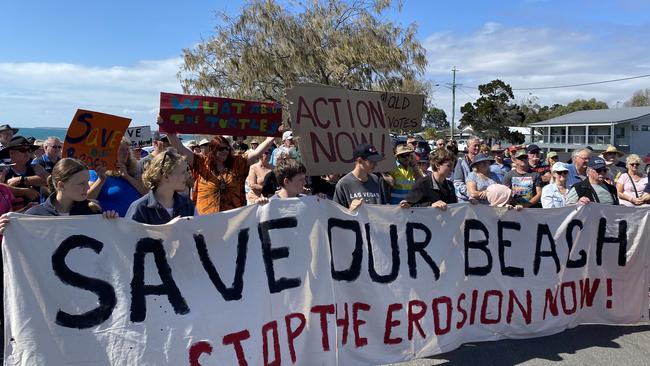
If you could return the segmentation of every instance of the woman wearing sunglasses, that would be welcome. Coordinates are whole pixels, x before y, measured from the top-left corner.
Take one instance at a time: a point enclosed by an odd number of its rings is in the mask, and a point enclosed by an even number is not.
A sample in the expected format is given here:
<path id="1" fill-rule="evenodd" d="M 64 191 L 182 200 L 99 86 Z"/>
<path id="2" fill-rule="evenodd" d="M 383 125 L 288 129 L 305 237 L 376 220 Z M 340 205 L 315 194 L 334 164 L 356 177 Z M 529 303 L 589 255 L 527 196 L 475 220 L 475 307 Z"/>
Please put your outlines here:
<path id="1" fill-rule="evenodd" d="M 621 205 L 632 207 L 648 207 L 648 204 L 644 204 L 643 195 L 648 183 L 648 177 L 643 172 L 640 166 L 641 162 L 641 158 L 635 154 L 630 154 L 626 159 L 626 164 L 627 172 L 621 174 L 618 179 L 616 185 L 619 200 Z"/>
<path id="2" fill-rule="evenodd" d="M 250 165 L 265 151 L 273 144 L 274 137 L 268 136 L 254 151 L 241 154 L 235 154 L 228 140 L 222 136 L 215 136 L 209 141 L 206 155 L 195 154 L 183 145 L 175 133 L 168 133 L 167 136 L 172 147 L 176 148 L 179 153 L 184 156 L 188 164 L 197 176 L 197 196 L 196 205 L 198 213 L 202 215 L 219 212 L 241 207 L 246 205 L 246 199 L 244 189 L 245 181 L 248 175 Z M 157 123 L 162 124 L 163 120 L 159 117 Z M 280 127 L 279 132 L 283 132 L 284 128 Z"/>
<path id="3" fill-rule="evenodd" d="M 566 206 L 567 202 L 568 189 L 566 185 L 569 171 L 565 164 L 561 162 L 557 162 L 552 165 L 551 171 L 552 175 L 551 182 L 542 189 L 541 202 L 543 208 L 557 208 Z"/>
<path id="4" fill-rule="evenodd" d="M 147 194 L 132 203 L 124 218 L 129 218 L 141 223 L 156 225 L 164 224 L 176 217 L 194 216 L 195 212 L 194 204 L 184 192 L 192 185 L 193 181 L 190 169 L 184 158 L 172 147 L 152 159 L 143 172 L 142 179 L 145 185 L 150 189 Z"/>

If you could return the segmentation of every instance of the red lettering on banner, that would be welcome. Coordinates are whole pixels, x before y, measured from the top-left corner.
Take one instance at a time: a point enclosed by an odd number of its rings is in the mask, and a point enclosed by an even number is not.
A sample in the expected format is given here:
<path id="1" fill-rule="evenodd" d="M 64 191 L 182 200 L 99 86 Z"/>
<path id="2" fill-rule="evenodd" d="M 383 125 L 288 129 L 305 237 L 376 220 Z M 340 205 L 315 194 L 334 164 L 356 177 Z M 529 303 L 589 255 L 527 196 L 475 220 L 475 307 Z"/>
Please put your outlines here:
<path id="1" fill-rule="evenodd" d="M 353 330 L 355 338 L 355 345 L 357 348 L 362 347 L 368 344 L 367 338 L 361 337 L 359 327 L 367 322 L 358 318 L 359 311 L 370 311 L 371 307 L 369 304 L 355 302 L 352 306 L 352 311 L 353 315 L 352 316 Z"/>
<path id="2" fill-rule="evenodd" d="M 418 300 L 410 300 L 408 306 L 408 339 L 411 340 L 413 339 L 413 331 L 416 327 L 419 333 L 422 338 L 426 338 L 426 335 L 421 326 L 420 321 L 425 315 L 427 307 L 425 302 Z M 413 309 L 418 306 L 419 310 L 417 312 Z"/>
<path id="3" fill-rule="evenodd" d="M 401 343 L 403 339 L 401 337 L 391 338 L 391 332 L 392 328 L 401 325 L 401 320 L 393 320 L 393 312 L 401 310 L 403 307 L 403 305 L 399 303 L 395 303 L 389 305 L 387 310 L 385 327 L 384 338 L 384 344 L 397 344 Z"/>
<path id="4" fill-rule="evenodd" d="M 457 311 L 461 313 L 462 314 L 462 318 L 456 324 L 456 329 L 461 329 L 464 325 L 467 319 L 467 313 L 463 306 L 461 306 L 461 302 L 465 300 L 466 296 L 465 293 L 461 293 L 457 301 Z"/>
<path id="5" fill-rule="evenodd" d="M 506 321 L 509 325 L 512 321 L 512 317 L 514 310 L 514 303 L 516 303 L 524 319 L 526 324 L 530 324 L 532 320 L 532 295 L 530 290 L 526 290 L 526 306 L 525 308 L 519 300 L 515 292 L 511 289 L 509 292 L 509 297 Z"/>
<path id="6" fill-rule="evenodd" d="M 580 291 L 580 306 L 582 309 L 585 305 L 590 308 L 593 304 L 594 297 L 597 291 L 600 283 L 600 279 L 593 279 L 593 286 L 590 287 L 590 279 L 586 278 L 579 281 Z"/>
<path id="7" fill-rule="evenodd" d="M 209 342 L 205 341 L 200 341 L 195 343 L 190 347 L 189 352 L 189 360 L 190 366 L 202 366 L 199 362 L 199 358 L 203 353 L 207 353 L 208 355 L 212 355 L 213 348 Z"/>
<path id="8" fill-rule="evenodd" d="M 577 304 L 576 289 L 575 282 L 565 282 L 561 284 L 561 302 L 564 313 L 568 315 L 575 313 L 577 308 Z M 565 289 L 571 288 L 572 302 L 572 307 L 568 309 L 565 293 Z"/>
<path id="9" fill-rule="evenodd" d="M 470 316 L 470 325 L 473 325 L 475 322 L 476 312 L 477 306 L 478 290 L 473 290 L 472 293 L 471 305 Z"/>
<path id="10" fill-rule="evenodd" d="M 608 299 L 606 303 L 606 308 L 611 309 L 613 306 L 613 302 L 611 299 L 613 292 L 612 280 L 613 279 L 609 278 L 605 280 L 607 284 L 606 291 Z"/>
<path id="11" fill-rule="evenodd" d="M 267 323 L 262 327 L 263 349 L 263 358 L 264 366 L 281 366 L 281 356 L 279 342 L 278 326 L 276 321 L 272 321 Z M 271 330 L 273 339 L 273 344 L 274 358 L 273 362 L 269 362 L 269 355 L 268 348 L 269 350 L 268 339 L 268 331 Z"/>
<path id="12" fill-rule="evenodd" d="M 248 366 L 245 356 L 241 342 L 245 340 L 250 338 L 250 334 L 248 330 L 244 330 L 239 332 L 229 334 L 223 337 L 223 345 L 228 345 L 232 344 L 234 348 L 238 362 L 239 366 Z"/>
<path id="13" fill-rule="evenodd" d="M 451 328 L 452 316 L 452 302 L 450 297 L 444 296 L 433 299 L 432 304 L 433 317 L 434 325 L 434 331 L 436 335 L 442 335 L 448 333 Z M 445 328 L 441 327 L 441 320 L 439 308 L 439 304 L 445 304 L 446 308 L 446 323 Z"/>
<path id="14" fill-rule="evenodd" d="M 483 298 L 483 302 L 481 310 L 481 324 L 496 324 L 500 322 L 501 316 L 501 310 L 503 298 L 503 294 L 498 290 L 490 290 L 485 292 Z M 489 298 L 492 296 L 496 296 L 498 299 L 498 307 L 497 305 L 498 310 L 497 317 L 493 319 L 487 317 L 488 313 L 487 310 L 489 303 Z"/>
<path id="15" fill-rule="evenodd" d="M 551 315 L 556 316 L 559 314 L 558 308 L 557 305 L 557 288 L 554 295 L 553 291 L 550 289 L 546 289 L 545 296 L 545 305 L 544 307 L 543 318 L 541 319 L 546 320 L 547 310 L 550 311 Z"/>
<path id="16" fill-rule="evenodd" d="M 328 332 L 327 321 L 327 314 L 335 314 L 335 308 L 333 304 L 327 305 L 317 305 L 312 307 L 311 310 L 312 313 L 320 313 L 320 324 L 322 336 L 322 346 L 324 351 L 330 351 Z"/>
<path id="17" fill-rule="evenodd" d="M 349 319 L 348 304 L 344 302 L 344 314 L 343 318 L 338 318 L 338 305 L 336 305 L 336 312 L 337 316 L 336 323 L 338 327 L 342 327 L 341 336 L 341 344 L 343 345 L 347 344 L 348 333 L 349 325 Z"/>
<path id="18" fill-rule="evenodd" d="M 304 315 L 300 313 L 293 313 L 285 316 L 285 322 L 290 355 L 292 363 L 296 363 L 296 356 L 294 342 L 297 337 L 302 333 L 305 327 L 306 323 L 306 319 Z M 299 323 L 298 327 L 294 330 L 291 326 L 292 319 L 298 319 Z"/>

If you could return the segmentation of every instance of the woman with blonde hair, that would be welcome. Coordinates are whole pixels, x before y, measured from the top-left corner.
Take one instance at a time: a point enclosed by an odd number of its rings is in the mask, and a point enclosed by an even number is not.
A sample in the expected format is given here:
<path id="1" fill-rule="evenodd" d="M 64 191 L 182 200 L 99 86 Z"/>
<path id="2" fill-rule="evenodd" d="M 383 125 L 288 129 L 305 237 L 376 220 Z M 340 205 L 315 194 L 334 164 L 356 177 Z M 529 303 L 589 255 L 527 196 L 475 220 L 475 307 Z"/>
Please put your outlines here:
<path id="1" fill-rule="evenodd" d="M 184 158 L 174 148 L 168 148 L 167 150 L 153 158 L 143 173 L 142 180 L 149 189 L 148 193 L 131 204 L 125 216 L 126 217 L 145 224 L 158 225 L 167 223 L 175 217 L 195 216 L 195 209 L 192 200 L 184 193 L 193 183 L 192 175 L 189 167 Z"/>
<path id="2" fill-rule="evenodd" d="M 636 154 L 630 154 L 626 159 L 626 164 L 627 172 L 620 174 L 616 183 L 617 192 L 620 204 L 631 207 L 649 207 L 650 204 L 644 204 L 643 196 L 648 182 L 648 178 L 640 168 L 641 158 Z"/>
<path id="3" fill-rule="evenodd" d="M 98 168 L 90 171 L 90 177 L 91 187 L 88 194 L 90 198 L 97 199 L 103 208 L 117 211 L 122 218 L 125 215 L 132 202 L 138 199 L 148 191 L 141 180 L 138 171 L 137 164 L 130 151 L 130 141 L 125 137 L 121 142 L 118 150 L 117 167 L 115 170 L 106 171 L 104 168 Z"/>

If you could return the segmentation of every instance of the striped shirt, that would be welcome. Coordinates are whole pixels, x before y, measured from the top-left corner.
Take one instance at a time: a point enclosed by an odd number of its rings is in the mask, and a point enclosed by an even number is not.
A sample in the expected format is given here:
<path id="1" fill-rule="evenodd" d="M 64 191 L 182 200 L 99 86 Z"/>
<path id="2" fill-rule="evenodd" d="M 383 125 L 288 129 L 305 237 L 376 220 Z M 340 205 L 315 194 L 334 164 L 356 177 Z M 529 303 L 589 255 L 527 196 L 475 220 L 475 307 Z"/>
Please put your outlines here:
<path id="1" fill-rule="evenodd" d="M 417 177 L 412 167 L 404 167 L 398 164 L 397 168 L 393 171 L 388 174 L 394 179 L 394 184 L 391 190 L 391 199 L 390 204 L 399 204 L 399 202 L 405 199 L 408 194 L 412 189 L 413 185 L 417 179 Z"/>

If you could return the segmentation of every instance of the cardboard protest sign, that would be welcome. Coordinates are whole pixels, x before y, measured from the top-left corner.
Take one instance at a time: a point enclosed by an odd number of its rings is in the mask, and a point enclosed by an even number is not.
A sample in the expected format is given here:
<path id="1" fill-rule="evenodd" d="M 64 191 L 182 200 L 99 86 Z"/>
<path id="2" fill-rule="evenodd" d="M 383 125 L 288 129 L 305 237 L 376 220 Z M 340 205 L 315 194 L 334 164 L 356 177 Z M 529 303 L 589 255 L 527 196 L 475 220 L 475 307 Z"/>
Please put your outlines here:
<path id="1" fill-rule="evenodd" d="M 389 92 L 382 92 L 381 98 L 388 123 L 390 129 L 398 131 L 418 132 L 422 130 L 422 121 L 424 110 L 424 95 Z"/>
<path id="2" fill-rule="evenodd" d="M 127 128 L 126 133 L 126 137 L 130 140 L 132 148 L 137 148 L 152 145 L 152 138 L 153 138 L 150 126 L 140 126 L 136 127 L 131 127 Z"/>
<path id="3" fill-rule="evenodd" d="M 293 87 L 287 94 L 290 100 L 292 131 L 299 137 L 297 141 L 303 162 L 309 175 L 318 175 L 350 172 L 353 167 L 353 151 L 356 146 L 363 143 L 371 143 L 385 156 L 385 160 L 379 162 L 375 171 L 379 172 L 395 170 L 395 161 L 392 142 L 389 135 L 388 125 L 380 98 L 380 94 L 373 92 L 348 90 L 323 86 L 305 86 Z"/>
<path id="4" fill-rule="evenodd" d="M 177 94 L 161 93 L 160 110 L 160 115 L 164 122 L 161 126 L 161 130 L 170 133 L 206 134 L 213 135 L 252 136 L 280 136 L 278 129 L 282 123 L 282 107 L 276 103 L 249 101 L 226 98 Z"/>
<path id="5" fill-rule="evenodd" d="M 129 220 L 103 220 L 100 215 L 56 218 L 12 214 L 3 241 L 5 296 L 5 363 L 9 365 L 227 365 L 371 365 L 395 363 L 451 351 L 464 343 L 547 336 L 585 323 L 628 324 L 648 319 L 648 210 L 596 204 L 558 209 L 499 210 L 482 205 L 451 204 L 445 213 L 432 208 L 401 209 L 391 206 L 364 205 L 353 214 L 328 200 L 310 197 L 272 201 L 265 206 L 253 205 L 221 213 L 178 220 L 167 225 L 145 225 Z"/>
<path id="6" fill-rule="evenodd" d="M 118 148 L 131 119 L 98 112 L 84 110 L 78 109 L 66 133 L 63 150 L 63 157 L 75 158 L 82 161 L 87 164 L 90 169 L 102 166 L 110 170 L 116 167 Z"/>

